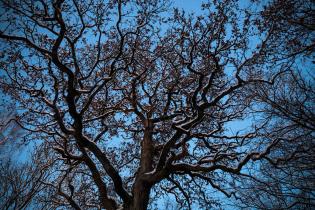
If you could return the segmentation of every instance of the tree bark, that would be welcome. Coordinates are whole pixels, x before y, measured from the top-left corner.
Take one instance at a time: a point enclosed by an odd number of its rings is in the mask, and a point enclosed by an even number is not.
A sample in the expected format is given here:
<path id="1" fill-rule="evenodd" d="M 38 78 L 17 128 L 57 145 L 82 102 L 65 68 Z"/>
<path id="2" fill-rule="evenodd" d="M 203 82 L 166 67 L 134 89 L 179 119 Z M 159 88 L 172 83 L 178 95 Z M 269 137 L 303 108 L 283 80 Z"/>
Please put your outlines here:
<path id="1" fill-rule="evenodd" d="M 132 203 L 128 206 L 127 210 L 143 210 L 147 209 L 148 203 L 149 203 L 150 193 L 152 187 L 152 183 L 150 183 L 146 180 L 142 179 L 144 178 L 144 173 L 150 172 L 153 168 L 153 157 L 154 147 L 152 139 L 153 124 L 151 120 L 146 120 L 144 124 L 145 129 L 144 130 L 144 134 L 143 139 L 141 145 L 141 156 L 140 165 L 133 188 L 133 196 Z"/>
<path id="2" fill-rule="evenodd" d="M 146 210 L 149 202 L 151 187 L 153 186 L 142 180 L 137 180 L 133 191 L 133 200 L 131 204 L 126 210 Z"/>

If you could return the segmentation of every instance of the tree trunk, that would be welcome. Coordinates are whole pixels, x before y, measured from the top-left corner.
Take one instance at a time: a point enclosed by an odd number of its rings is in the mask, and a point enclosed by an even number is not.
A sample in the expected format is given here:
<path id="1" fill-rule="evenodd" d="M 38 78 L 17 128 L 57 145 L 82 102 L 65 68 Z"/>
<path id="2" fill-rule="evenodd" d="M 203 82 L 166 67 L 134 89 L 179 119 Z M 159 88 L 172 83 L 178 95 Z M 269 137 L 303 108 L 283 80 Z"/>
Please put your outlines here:
<path id="1" fill-rule="evenodd" d="M 150 191 L 152 187 L 152 183 L 151 185 L 148 181 L 143 180 L 143 175 L 153 169 L 153 156 L 154 148 L 152 139 L 152 135 L 153 125 L 151 121 L 147 120 L 144 125 L 145 129 L 143 139 L 141 146 L 141 156 L 140 165 L 133 188 L 133 196 L 132 203 L 128 206 L 127 210 L 146 210 L 149 202 L 150 195 Z"/>
<path id="2" fill-rule="evenodd" d="M 131 204 L 128 209 L 129 210 L 146 210 L 149 202 L 151 186 L 143 181 L 137 181 L 137 183 L 134 187 L 133 194 L 133 200 Z"/>

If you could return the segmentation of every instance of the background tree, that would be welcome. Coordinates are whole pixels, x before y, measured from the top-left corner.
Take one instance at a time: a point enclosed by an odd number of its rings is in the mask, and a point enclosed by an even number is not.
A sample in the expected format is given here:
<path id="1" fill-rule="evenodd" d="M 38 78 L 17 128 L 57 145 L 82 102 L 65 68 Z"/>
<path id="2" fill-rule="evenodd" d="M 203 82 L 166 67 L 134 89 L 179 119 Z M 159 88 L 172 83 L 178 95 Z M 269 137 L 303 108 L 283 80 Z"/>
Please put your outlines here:
<path id="1" fill-rule="evenodd" d="M 32 159 L 31 156 L 26 155 L 23 139 L 23 131 L 19 125 L 15 121 L 18 115 L 15 109 L 15 105 L 10 98 L 3 93 L 0 93 L 1 100 L 0 101 L 1 106 L 0 119 L 0 209 L 25 209 L 35 205 L 39 207 L 35 200 L 41 189 L 45 171 L 43 167 L 37 164 L 36 158 Z M 29 160 L 23 160 L 23 156 Z"/>
<path id="2" fill-rule="evenodd" d="M 268 132 L 281 133 L 281 140 L 273 149 L 269 157 L 262 161 L 258 169 L 256 168 L 255 178 L 249 176 L 241 181 L 239 195 L 241 206 L 254 207 L 260 209 L 311 209 L 315 206 L 314 193 L 315 176 L 314 171 L 314 162 L 315 158 L 314 153 L 314 118 L 314 98 L 313 78 L 302 79 L 301 76 L 290 72 L 282 77 L 280 81 L 275 82 L 274 87 L 260 87 L 256 91 L 259 100 L 263 103 L 260 110 L 264 112 L 266 117 L 273 119 L 272 127 Z"/>
<path id="3" fill-rule="evenodd" d="M 44 206 L 42 202 L 36 202 L 37 197 L 40 193 L 44 187 L 42 182 L 45 178 L 45 172 L 44 167 L 38 167 L 35 160 L 33 167 L 31 163 L 21 163 L 17 164 L 12 159 L 5 161 L 2 159 L 0 163 L 0 201 L 0 209 L 27 209 L 37 207 Z"/>
<path id="4" fill-rule="evenodd" d="M 99 209 L 145 209 L 153 207 L 157 199 L 173 193 L 180 208 L 209 208 L 219 204 L 210 193 L 214 189 L 229 197 L 238 197 L 234 179 L 253 176 L 249 169 L 255 162 L 259 167 L 261 161 L 276 162 L 279 158 L 273 155 L 289 141 L 291 130 L 274 127 L 275 115 L 264 115 L 255 108 L 263 106 L 269 100 L 259 101 L 269 88 L 278 88 L 277 84 L 285 81 L 283 75 L 291 70 L 292 65 L 297 62 L 293 55 L 284 60 L 283 49 L 277 38 L 280 28 L 263 19 L 264 15 L 253 15 L 248 9 L 240 8 L 239 3 L 231 0 L 214 1 L 202 4 L 202 12 L 198 17 L 175 8 L 171 14 L 164 13 L 170 6 L 168 2 L 160 0 L 140 1 L 136 0 L 130 1 L 115 0 L 109 1 L 44 1 L 13 1 L 1 0 L 0 22 L 2 26 L 0 34 L 2 51 L 0 87 L 19 103 L 19 117 L 15 120 L 26 132 L 24 139 L 31 142 L 39 141 L 36 165 L 47 175 L 41 182 L 45 187 L 38 195 L 37 202 L 52 208 Z M 258 118 L 247 129 L 234 132 L 229 131 L 233 123 Z M 283 149 L 286 157 L 295 155 L 294 151 Z M 257 87 L 265 87 L 259 93 L 247 91 Z M 271 106 L 274 112 L 280 111 Z"/>
<path id="5" fill-rule="evenodd" d="M 315 120 L 314 106 L 315 102 L 313 62 L 314 56 L 314 44 L 315 36 L 314 19 L 315 5 L 313 1 L 287 1 L 275 0 L 268 3 L 264 2 L 265 5 L 260 13 L 260 19 L 257 24 L 259 25 L 262 32 L 267 27 L 273 28 L 278 32 L 272 35 L 275 45 L 269 45 L 277 50 L 281 49 L 282 61 L 287 62 L 294 61 L 290 67 L 290 71 L 283 75 L 271 86 L 260 85 L 249 91 L 254 92 L 256 99 L 261 106 L 255 108 L 263 113 L 265 118 L 273 119 L 271 131 L 279 132 L 279 130 L 287 132 L 281 137 L 283 138 L 273 150 L 272 158 L 268 158 L 261 162 L 260 168 L 256 172 L 256 178 L 242 179 L 240 187 L 244 189 L 240 191 L 240 205 L 244 207 L 252 207 L 260 209 L 311 209 L 315 206 L 314 193 L 314 162 L 315 158 L 314 153 L 314 140 Z"/>

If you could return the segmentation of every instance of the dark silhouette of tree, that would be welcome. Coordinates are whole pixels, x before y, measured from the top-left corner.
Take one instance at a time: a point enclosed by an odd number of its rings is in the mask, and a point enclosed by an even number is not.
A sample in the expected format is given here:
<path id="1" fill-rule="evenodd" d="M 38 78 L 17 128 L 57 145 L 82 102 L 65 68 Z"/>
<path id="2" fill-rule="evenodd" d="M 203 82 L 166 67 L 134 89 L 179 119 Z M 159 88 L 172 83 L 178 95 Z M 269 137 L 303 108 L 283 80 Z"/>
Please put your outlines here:
<path id="1" fill-rule="evenodd" d="M 256 172 L 255 177 L 251 177 L 247 179 L 240 180 L 240 203 L 242 207 L 251 207 L 259 209 L 312 209 L 315 205 L 314 194 L 315 196 L 314 146 L 315 114 L 314 110 L 315 98 L 314 86 L 315 82 L 312 61 L 314 57 L 314 22 L 315 6 L 314 1 L 288 1 L 277 0 L 267 3 L 261 13 L 260 24 L 261 29 L 268 27 L 274 27 L 277 33 L 272 36 L 271 40 L 274 40 L 274 45 L 270 45 L 281 52 L 284 61 L 291 63 L 290 70 L 285 74 L 281 75 L 273 85 L 259 85 L 249 91 L 254 93 L 260 107 L 256 109 L 265 114 L 264 118 L 273 119 L 272 127 L 269 131 L 276 133 L 282 133 L 282 139 L 273 149 L 272 155 L 261 162 L 260 168 Z"/>
<path id="2" fill-rule="evenodd" d="M 273 119 L 272 127 L 268 132 L 278 133 L 282 135 L 280 140 L 269 156 L 262 161 L 254 177 L 249 175 L 243 179 L 235 178 L 239 180 L 239 202 L 242 207 L 253 207 L 259 209 L 312 209 L 315 205 L 314 195 L 315 179 L 314 162 L 315 158 L 314 123 L 314 102 L 315 96 L 314 87 L 314 78 L 304 78 L 291 72 L 281 77 L 272 87 L 260 87 L 255 91 L 258 95 L 257 99 L 263 102 L 260 110 L 265 113 L 264 117 Z"/>
<path id="3" fill-rule="evenodd" d="M 25 209 L 33 207 L 39 208 L 42 204 L 36 204 L 36 197 L 45 186 L 41 182 L 45 177 L 45 171 L 43 167 L 37 167 L 37 165 L 33 166 L 27 163 L 18 164 L 18 165 L 10 160 L 5 162 L 1 159 L 0 166 L 0 209 Z"/>
<path id="4" fill-rule="evenodd" d="M 19 125 L 15 121 L 18 114 L 15 109 L 16 107 L 8 97 L 1 93 L 2 99 L 0 102 L 1 106 L 0 119 L 0 209 L 25 209 L 34 205 L 36 195 L 41 191 L 42 183 L 44 179 L 44 173 L 46 172 L 42 166 L 36 163 L 36 161 L 31 159 L 25 160 L 24 161 L 20 155 L 23 151 L 23 131 Z"/>
<path id="5" fill-rule="evenodd" d="M 282 84 L 287 82 L 286 75 L 293 71 L 292 66 L 302 62 L 296 56 L 301 55 L 309 56 L 312 49 L 312 31 L 303 31 L 303 43 L 290 38 L 296 33 L 285 36 L 277 22 L 287 20 L 271 8 L 260 14 L 253 14 L 250 9 L 244 9 L 238 2 L 231 0 L 213 1 L 202 4 L 201 15 L 188 14 L 175 8 L 170 14 L 170 3 L 163 0 L 62 1 L 1 0 L 0 37 L 2 50 L 0 64 L 0 88 L 18 102 L 21 110 L 15 122 L 25 130 L 25 141 L 38 142 L 35 165 L 46 177 L 37 182 L 45 186 L 36 196 L 36 204 L 50 208 L 97 209 L 131 209 L 138 210 L 151 208 L 155 202 L 169 194 L 173 194 L 179 207 L 191 209 L 195 206 L 205 209 L 220 205 L 211 192 L 218 191 L 229 197 L 240 198 L 236 182 L 255 177 L 250 169 L 255 166 L 263 168 L 263 162 L 277 166 L 283 160 L 291 159 L 312 149 L 306 145 L 301 151 L 294 150 L 299 146 L 296 139 L 300 136 L 308 138 L 312 135 L 313 127 L 304 130 L 302 125 L 313 126 L 311 117 L 313 102 L 293 101 L 285 95 L 289 105 L 282 104 L 281 98 Z M 252 126 L 236 132 L 230 132 L 231 126 L 245 120 L 251 121 Z M 296 117 L 295 102 L 302 103 L 307 113 Z M 296 27 L 313 27 L 306 15 L 306 20 Z M 289 124 L 275 125 L 282 120 L 299 124 L 291 129 Z M 291 89 L 305 80 L 296 76 L 297 81 L 284 90 Z M 293 45 L 285 51 L 286 43 Z M 310 94 L 301 88 L 303 94 Z M 294 21 L 296 16 L 289 14 Z"/>
<path id="6" fill-rule="evenodd" d="M 314 82 L 314 78 L 311 73 L 304 69 L 304 76 L 291 71 L 283 75 L 271 86 L 259 86 L 255 89 L 250 91 L 255 93 L 260 106 L 257 110 L 264 113 L 264 118 L 268 118 L 273 120 L 272 126 L 267 133 L 273 132 L 281 134 L 282 140 L 278 142 L 270 156 L 265 158 L 261 163 L 259 171 L 255 179 L 251 177 L 250 181 L 241 180 L 241 188 L 245 188 L 240 200 L 243 205 L 254 207 L 260 209 L 291 209 L 295 208 L 302 209 L 311 209 L 315 206 L 314 193 L 315 180 L 314 165 L 315 156 L 314 149 L 315 143 L 314 139 L 315 121 L 314 105 L 315 101 Z"/>

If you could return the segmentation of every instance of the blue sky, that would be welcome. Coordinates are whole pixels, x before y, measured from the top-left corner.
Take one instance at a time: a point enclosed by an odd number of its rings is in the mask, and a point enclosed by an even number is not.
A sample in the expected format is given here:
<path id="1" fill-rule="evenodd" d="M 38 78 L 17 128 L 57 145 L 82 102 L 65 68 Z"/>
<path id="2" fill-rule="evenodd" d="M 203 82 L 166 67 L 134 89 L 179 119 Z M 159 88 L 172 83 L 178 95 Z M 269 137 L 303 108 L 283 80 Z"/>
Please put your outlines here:
<path id="1" fill-rule="evenodd" d="M 205 2 L 201 0 L 174 0 L 174 6 L 181 8 L 183 8 L 185 11 L 196 12 L 196 13 L 201 11 L 200 8 L 202 2 Z"/>

